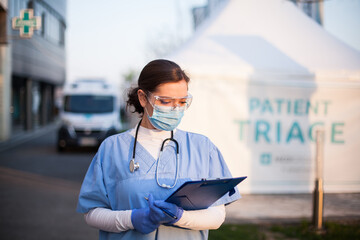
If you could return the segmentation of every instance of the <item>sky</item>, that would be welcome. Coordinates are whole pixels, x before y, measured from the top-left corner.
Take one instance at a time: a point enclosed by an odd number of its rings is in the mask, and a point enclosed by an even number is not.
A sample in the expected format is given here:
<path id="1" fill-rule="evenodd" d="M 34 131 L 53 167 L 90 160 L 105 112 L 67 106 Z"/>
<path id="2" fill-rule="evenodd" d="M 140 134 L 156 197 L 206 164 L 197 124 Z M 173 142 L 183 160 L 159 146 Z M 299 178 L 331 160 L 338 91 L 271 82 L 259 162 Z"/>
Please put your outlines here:
<path id="1" fill-rule="evenodd" d="M 325 0 L 324 3 L 324 28 L 335 36 L 354 48 L 358 51 L 360 51 L 360 0 Z"/>
<path id="2" fill-rule="evenodd" d="M 194 31 L 192 20 L 191 9 L 196 6 L 204 6 L 208 0 L 88 0 L 67 0 L 67 34 L 66 39 L 67 43 L 67 83 L 80 78 L 102 78 L 112 82 L 121 82 L 123 75 L 133 70 L 139 71 L 146 63 L 155 57 L 155 53 L 161 49 L 161 43 L 169 43 L 168 49 L 171 49 L 190 38 Z M 324 5 L 324 28 L 331 33 L 360 52 L 360 0 L 325 0 Z"/>
<path id="3" fill-rule="evenodd" d="M 95 78 L 105 78 L 110 81 L 117 81 L 123 74 L 128 72 L 133 69 L 142 68 L 148 61 L 154 57 L 153 49 L 159 49 L 159 42 L 183 41 L 191 36 L 193 29 L 191 12 L 191 8 L 195 6 L 201 6 L 205 4 L 206 0 L 105 0 L 101 1 L 95 0 L 68 0 L 67 27 L 67 80 L 72 81 L 78 78 L 88 77 Z"/>

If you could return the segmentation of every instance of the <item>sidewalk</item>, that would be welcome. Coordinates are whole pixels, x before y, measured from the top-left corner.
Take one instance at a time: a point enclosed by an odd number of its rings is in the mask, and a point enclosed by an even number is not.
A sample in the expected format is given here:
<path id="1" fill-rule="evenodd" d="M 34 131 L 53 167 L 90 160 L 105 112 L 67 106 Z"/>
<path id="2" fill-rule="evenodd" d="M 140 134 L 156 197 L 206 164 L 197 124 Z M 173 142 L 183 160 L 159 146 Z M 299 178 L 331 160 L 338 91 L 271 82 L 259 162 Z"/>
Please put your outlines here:
<path id="1" fill-rule="evenodd" d="M 59 122 L 60 121 L 56 120 L 54 122 L 42 127 L 28 131 L 24 131 L 16 133 L 11 135 L 10 139 L 9 139 L 5 141 L 0 141 L 0 152 L 4 151 L 11 148 L 19 145 L 26 142 L 50 132 L 53 131 L 59 127 Z"/>
<path id="2" fill-rule="evenodd" d="M 227 211 L 226 222 L 229 223 L 251 223 L 298 222 L 302 220 L 312 221 L 312 194 L 274 194 L 264 195 L 244 194 L 241 199 L 225 207 Z M 352 193 L 342 194 L 339 193 L 335 194 L 324 194 L 324 221 L 331 219 L 333 220 L 338 219 L 345 220 L 360 219 L 360 193 Z"/>

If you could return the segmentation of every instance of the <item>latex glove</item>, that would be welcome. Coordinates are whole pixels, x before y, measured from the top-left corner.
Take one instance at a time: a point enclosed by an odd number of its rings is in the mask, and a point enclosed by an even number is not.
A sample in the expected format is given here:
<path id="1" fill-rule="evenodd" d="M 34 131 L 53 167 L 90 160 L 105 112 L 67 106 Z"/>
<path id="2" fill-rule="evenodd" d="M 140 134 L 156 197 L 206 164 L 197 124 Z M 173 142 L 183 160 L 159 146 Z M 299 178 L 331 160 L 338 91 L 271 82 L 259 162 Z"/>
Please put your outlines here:
<path id="1" fill-rule="evenodd" d="M 160 209 L 156 208 L 157 209 L 151 209 L 151 207 L 154 208 L 153 203 L 153 199 L 152 195 L 150 195 L 148 201 L 149 206 L 144 208 L 138 209 L 134 209 L 132 210 L 131 219 L 133 225 L 135 229 L 136 230 L 141 233 L 146 234 L 147 234 L 154 231 L 160 226 L 160 222 L 155 219 L 157 219 L 157 215 L 164 215 L 164 213 L 162 213 Z"/>
<path id="2" fill-rule="evenodd" d="M 154 207 L 156 207 L 159 209 L 164 209 L 173 214 L 177 218 L 173 218 L 165 214 L 167 216 L 161 216 L 164 218 L 160 219 L 157 219 L 157 221 L 161 223 L 165 223 L 167 225 L 171 225 L 177 222 L 182 216 L 184 210 L 176 205 L 171 203 L 166 202 L 162 200 L 157 200 L 155 201 L 154 202 Z"/>

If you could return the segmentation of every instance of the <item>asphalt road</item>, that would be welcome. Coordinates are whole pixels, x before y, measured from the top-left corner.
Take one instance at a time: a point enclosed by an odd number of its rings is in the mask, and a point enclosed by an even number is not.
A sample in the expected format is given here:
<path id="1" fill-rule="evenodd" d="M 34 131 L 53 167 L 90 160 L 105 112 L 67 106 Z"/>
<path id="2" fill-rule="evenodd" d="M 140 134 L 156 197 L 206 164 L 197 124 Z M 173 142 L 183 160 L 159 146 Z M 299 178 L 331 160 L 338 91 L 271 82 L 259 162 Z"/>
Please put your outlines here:
<path id="1" fill-rule="evenodd" d="M 77 198 L 83 178 L 92 159 L 96 152 L 96 149 L 75 149 L 59 154 L 56 150 L 56 131 L 51 131 L 46 134 L 27 142 L 7 150 L 0 152 L 0 239 L 19 239 L 24 240 L 31 239 L 85 239 L 89 240 L 94 239 L 98 239 L 98 231 L 86 225 L 81 214 L 76 212 Z"/>

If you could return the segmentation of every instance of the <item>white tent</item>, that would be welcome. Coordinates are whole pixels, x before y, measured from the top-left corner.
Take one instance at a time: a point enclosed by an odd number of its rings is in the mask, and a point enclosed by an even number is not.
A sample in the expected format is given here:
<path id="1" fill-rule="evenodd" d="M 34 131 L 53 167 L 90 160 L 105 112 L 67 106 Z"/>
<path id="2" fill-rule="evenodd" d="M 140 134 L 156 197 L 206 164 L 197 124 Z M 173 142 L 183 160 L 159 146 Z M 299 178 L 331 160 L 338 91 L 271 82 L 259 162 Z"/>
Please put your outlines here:
<path id="1" fill-rule="evenodd" d="M 288 0 L 230 0 L 210 19 L 197 32 L 194 37 L 177 52 L 168 58 L 180 64 L 191 77 L 190 91 L 194 96 L 193 104 L 185 115 L 179 128 L 205 134 L 220 148 L 234 176 L 248 175 L 248 181 L 241 186 L 242 191 L 253 193 L 308 192 L 313 190 L 315 167 L 315 130 L 320 129 L 325 130 L 324 147 L 324 183 L 326 192 L 360 192 L 360 53 L 335 38 L 303 13 Z"/>

